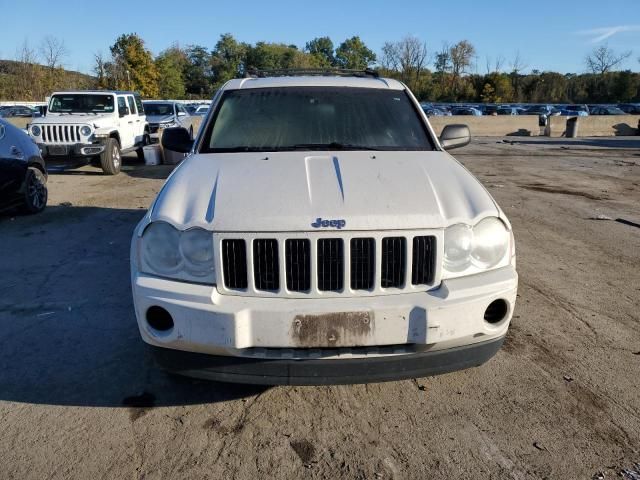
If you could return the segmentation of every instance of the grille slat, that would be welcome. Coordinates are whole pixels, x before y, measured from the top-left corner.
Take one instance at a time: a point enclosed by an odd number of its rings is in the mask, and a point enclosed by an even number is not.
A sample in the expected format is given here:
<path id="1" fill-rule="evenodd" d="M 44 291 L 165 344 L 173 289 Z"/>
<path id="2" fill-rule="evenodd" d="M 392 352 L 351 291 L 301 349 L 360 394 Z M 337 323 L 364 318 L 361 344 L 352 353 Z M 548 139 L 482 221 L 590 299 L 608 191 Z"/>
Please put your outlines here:
<path id="1" fill-rule="evenodd" d="M 231 289 L 246 289 L 248 285 L 247 277 L 246 245 L 244 240 L 240 239 L 226 239 L 222 241 L 223 271 L 225 286 Z"/>
<path id="2" fill-rule="evenodd" d="M 322 291 L 342 291 L 344 284 L 344 260 L 343 243 L 342 239 L 318 239 L 318 253 L 317 257 L 318 273 L 318 289 Z"/>
<path id="3" fill-rule="evenodd" d="M 402 288 L 404 284 L 406 258 L 406 241 L 404 237 L 386 237 L 382 239 L 381 265 L 382 271 L 381 286 L 384 288 Z"/>
<path id="4" fill-rule="evenodd" d="M 256 289 L 260 290 L 275 291 L 279 289 L 279 270 L 278 247 L 276 239 L 256 239 L 253 243 L 253 251 L 254 277 Z"/>
<path id="5" fill-rule="evenodd" d="M 428 285 L 432 284 L 434 280 L 435 270 L 434 253 L 435 255 L 435 237 L 431 236 L 418 236 L 413 238 L 412 280 L 412 285 Z"/>
<path id="6" fill-rule="evenodd" d="M 351 288 L 354 290 L 372 290 L 374 286 L 375 250 L 375 240 L 372 238 L 354 238 L 350 240 L 351 264 Z"/>
<path id="7" fill-rule="evenodd" d="M 303 292 L 311 290 L 310 240 L 306 239 L 287 239 L 285 243 L 286 270 L 287 274 L 286 279 L 287 289 L 290 291 Z"/>

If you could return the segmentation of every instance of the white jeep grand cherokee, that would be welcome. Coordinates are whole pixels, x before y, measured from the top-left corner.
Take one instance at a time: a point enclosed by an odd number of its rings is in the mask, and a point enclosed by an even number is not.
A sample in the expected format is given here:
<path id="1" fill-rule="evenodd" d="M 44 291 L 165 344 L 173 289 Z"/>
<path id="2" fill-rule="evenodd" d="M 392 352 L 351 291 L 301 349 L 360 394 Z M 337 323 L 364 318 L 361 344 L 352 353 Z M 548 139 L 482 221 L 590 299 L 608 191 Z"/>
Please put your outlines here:
<path id="1" fill-rule="evenodd" d="M 514 241 L 509 221 L 484 187 L 444 149 L 466 145 L 470 140 L 467 126 L 448 126 L 438 140 L 412 93 L 399 81 L 380 78 L 368 71 L 360 74 L 268 75 L 229 81 L 216 94 L 209 114 L 195 142 L 181 127 L 164 130 L 163 148 L 192 153 L 172 174 L 134 233 L 131 252 L 132 289 L 139 330 L 163 368 L 186 375 L 235 382 L 274 384 L 328 384 L 394 380 L 442 373 L 479 365 L 491 358 L 502 345 L 513 311 L 517 287 Z"/>

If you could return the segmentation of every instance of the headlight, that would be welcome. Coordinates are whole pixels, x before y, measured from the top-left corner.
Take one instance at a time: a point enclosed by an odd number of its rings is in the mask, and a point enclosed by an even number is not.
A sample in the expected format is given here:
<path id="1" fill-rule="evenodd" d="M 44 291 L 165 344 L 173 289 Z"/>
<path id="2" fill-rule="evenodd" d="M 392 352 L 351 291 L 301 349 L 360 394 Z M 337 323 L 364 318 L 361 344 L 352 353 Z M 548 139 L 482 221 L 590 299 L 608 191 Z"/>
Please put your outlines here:
<path id="1" fill-rule="evenodd" d="M 457 224 L 446 229 L 444 235 L 444 244 L 445 248 L 444 255 L 444 265 L 446 270 L 452 272 L 459 272 L 469 268 L 471 261 L 471 253 L 473 238 L 473 231 L 470 226 L 462 224 Z"/>
<path id="2" fill-rule="evenodd" d="M 444 278 L 453 278 L 465 275 L 476 273 L 507 264 L 510 260 L 509 255 L 509 248 L 511 240 L 511 235 L 502 221 L 495 217 L 487 217 L 473 227 L 463 224 L 456 224 L 446 229 L 444 235 Z"/>
<path id="3" fill-rule="evenodd" d="M 82 126 L 80 129 L 80 133 L 84 136 L 89 136 L 91 133 L 91 128 L 88 126 Z"/>
<path id="4" fill-rule="evenodd" d="M 509 248 L 510 235 L 505 226 L 500 220 L 494 217 L 490 217 L 483 220 L 476 225 L 473 229 L 473 247 L 471 253 L 472 261 L 478 268 L 488 269 L 497 265 L 505 256 Z"/>
<path id="5" fill-rule="evenodd" d="M 41 129 L 39 126 L 35 125 L 31 127 L 31 132 L 33 136 L 38 137 L 41 135 Z"/>
<path id="6" fill-rule="evenodd" d="M 211 284 L 215 283 L 215 276 L 213 252 L 213 237 L 211 233 L 197 227 L 184 232 L 179 231 L 167 223 L 157 222 L 149 225 L 144 231 L 141 242 L 140 249 L 141 270 L 148 273 L 175 279 Z"/>

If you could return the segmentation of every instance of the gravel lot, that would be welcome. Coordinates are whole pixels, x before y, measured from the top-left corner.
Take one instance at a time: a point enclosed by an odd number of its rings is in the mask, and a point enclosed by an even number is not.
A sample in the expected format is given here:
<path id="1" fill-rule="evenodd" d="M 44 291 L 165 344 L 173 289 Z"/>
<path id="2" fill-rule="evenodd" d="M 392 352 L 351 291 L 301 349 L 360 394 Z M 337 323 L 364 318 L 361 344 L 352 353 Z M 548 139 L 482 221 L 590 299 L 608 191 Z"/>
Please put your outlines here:
<path id="1" fill-rule="evenodd" d="M 170 167 L 144 167 L 131 158 L 120 175 L 108 178 L 92 167 L 50 176 L 50 207 L 38 217 L 0 215 L 0 479 L 59 478 L 331 478 L 515 478 L 591 479 L 601 471 L 605 478 L 616 478 L 640 460 L 640 229 L 614 220 L 619 218 L 640 224 L 640 138 L 599 140 L 530 139 L 477 139 L 455 155 L 486 184 L 513 222 L 516 235 L 520 284 L 518 304 L 505 346 L 493 360 L 479 368 L 432 378 L 357 386 L 265 388 L 211 383 L 169 377 L 155 369 L 138 334 L 131 301 L 128 260 L 131 232 L 169 173 Z"/>

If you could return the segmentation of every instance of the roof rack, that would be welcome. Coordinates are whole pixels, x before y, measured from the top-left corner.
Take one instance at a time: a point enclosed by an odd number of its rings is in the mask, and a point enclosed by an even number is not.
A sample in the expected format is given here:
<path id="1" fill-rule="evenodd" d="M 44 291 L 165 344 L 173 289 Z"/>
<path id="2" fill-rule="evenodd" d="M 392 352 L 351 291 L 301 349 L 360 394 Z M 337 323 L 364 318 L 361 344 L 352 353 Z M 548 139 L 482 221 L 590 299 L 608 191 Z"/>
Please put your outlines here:
<path id="1" fill-rule="evenodd" d="M 352 69 L 328 68 L 330 69 L 313 68 L 279 69 L 260 70 L 255 68 L 248 68 L 245 73 L 245 78 L 263 78 L 272 77 L 295 76 L 342 76 L 365 77 L 379 78 L 379 74 L 376 70 L 368 68 L 363 70 Z"/>

